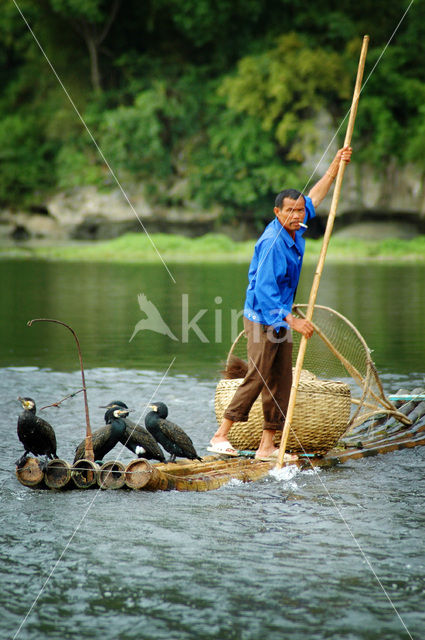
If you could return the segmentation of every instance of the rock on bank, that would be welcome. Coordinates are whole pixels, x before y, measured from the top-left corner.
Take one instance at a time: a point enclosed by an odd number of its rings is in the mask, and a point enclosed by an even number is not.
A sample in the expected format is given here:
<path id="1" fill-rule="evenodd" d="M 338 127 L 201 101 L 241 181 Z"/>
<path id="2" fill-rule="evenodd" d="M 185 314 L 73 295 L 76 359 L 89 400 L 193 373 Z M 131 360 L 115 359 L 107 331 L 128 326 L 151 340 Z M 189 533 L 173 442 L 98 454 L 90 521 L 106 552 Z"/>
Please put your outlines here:
<path id="1" fill-rule="evenodd" d="M 193 237 L 212 231 L 218 215 L 218 211 L 206 212 L 191 208 L 180 209 L 173 207 L 152 207 L 144 196 L 141 189 L 133 188 L 126 189 L 128 200 L 118 188 L 103 191 L 94 186 L 84 186 L 57 193 L 46 198 L 43 204 L 30 207 L 27 211 L 6 209 L 0 212 L 0 236 L 18 240 L 24 240 L 32 238 L 43 238 L 57 240 L 97 240 L 114 238 L 124 233 L 141 231 L 144 225 L 150 233 L 177 233 Z"/>
<path id="2" fill-rule="evenodd" d="M 234 224 L 225 226 L 220 222 L 220 207 L 203 212 L 193 203 L 187 202 L 184 207 L 170 206 L 154 206 L 148 202 L 142 186 L 125 187 L 128 200 L 118 188 L 103 190 L 93 186 L 78 187 L 48 196 L 42 202 L 26 209 L 14 211 L 7 209 L 0 211 L 0 237 L 16 240 L 38 238 L 52 240 L 98 240 L 116 237 L 124 233 L 141 231 L 145 227 L 149 233 L 176 233 L 191 237 L 199 236 L 214 230 L 226 233 L 236 240 L 243 240 L 258 235 L 258 228 L 246 221 L 235 220 Z M 425 233 L 425 185 L 422 172 L 414 166 L 397 167 L 395 163 L 389 162 L 383 171 L 378 171 L 366 166 L 352 163 L 345 174 L 343 188 L 339 203 L 335 226 L 335 232 L 345 229 L 344 233 L 357 237 L 356 227 L 363 223 L 386 223 L 389 233 L 394 233 L 398 237 L 411 237 L 419 233 Z M 318 156 L 310 158 L 305 167 L 306 173 L 312 177 L 305 189 L 307 193 L 312 184 L 327 170 L 328 162 Z M 318 222 L 309 230 L 310 235 L 319 235 L 324 228 L 331 201 L 330 193 L 318 211 Z M 270 211 L 264 211 L 264 223 L 273 215 L 271 203 Z"/>

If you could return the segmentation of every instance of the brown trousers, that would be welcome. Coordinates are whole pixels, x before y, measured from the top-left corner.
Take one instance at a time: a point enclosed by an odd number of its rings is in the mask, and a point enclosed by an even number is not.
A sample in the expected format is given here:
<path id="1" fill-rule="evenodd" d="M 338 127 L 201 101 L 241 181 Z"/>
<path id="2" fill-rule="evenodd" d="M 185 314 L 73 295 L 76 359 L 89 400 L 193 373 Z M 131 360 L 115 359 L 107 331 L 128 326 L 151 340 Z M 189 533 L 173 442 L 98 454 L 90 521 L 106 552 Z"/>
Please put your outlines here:
<path id="1" fill-rule="evenodd" d="M 236 422 L 246 422 L 252 406 L 261 391 L 264 420 L 264 429 L 277 430 L 282 430 L 285 419 L 292 383 L 292 332 L 281 327 L 278 334 L 272 326 L 266 326 L 256 323 L 244 318 L 244 327 L 248 342 L 248 370 L 246 375 L 225 412 L 223 417 Z"/>

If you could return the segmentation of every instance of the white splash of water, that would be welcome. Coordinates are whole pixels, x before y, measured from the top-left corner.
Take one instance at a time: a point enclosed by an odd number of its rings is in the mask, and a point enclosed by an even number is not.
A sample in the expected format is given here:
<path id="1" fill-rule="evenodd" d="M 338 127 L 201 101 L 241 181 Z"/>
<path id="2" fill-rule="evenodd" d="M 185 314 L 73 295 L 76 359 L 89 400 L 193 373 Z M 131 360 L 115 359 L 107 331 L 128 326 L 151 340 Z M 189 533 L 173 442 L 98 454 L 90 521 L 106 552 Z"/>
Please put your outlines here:
<path id="1" fill-rule="evenodd" d="M 302 471 L 303 475 L 315 475 L 321 472 L 323 470 L 319 467 L 313 467 L 315 468 L 306 469 Z"/>
<path id="2" fill-rule="evenodd" d="M 229 487 L 230 486 L 240 486 L 244 484 L 243 481 L 240 480 L 236 478 L 232 478 L 225 486 Z"/>
<path id="3" fill-rule="evenodd" d="M 286 482 L 292 480 L 300 471 L 296 465 L 287 465 L 280 469 L 274 468 L 268 474 L 278 481 L 282 481 Z"/>

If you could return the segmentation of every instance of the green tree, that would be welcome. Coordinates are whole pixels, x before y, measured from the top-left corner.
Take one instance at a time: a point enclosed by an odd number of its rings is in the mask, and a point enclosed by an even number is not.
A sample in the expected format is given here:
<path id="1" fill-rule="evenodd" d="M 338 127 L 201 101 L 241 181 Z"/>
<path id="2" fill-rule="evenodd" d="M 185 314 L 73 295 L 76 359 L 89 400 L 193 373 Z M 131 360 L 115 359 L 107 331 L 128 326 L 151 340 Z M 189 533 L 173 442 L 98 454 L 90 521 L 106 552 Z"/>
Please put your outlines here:
<path id="1" fill-rule="evenodd" d="M 238 218 L 250 223 L 263 220 L 269 213 L 271 196 L 286 183 L 302 187 L 302 173 L 296 163 L 282 163 L 276 151 L 276 144 L 269 132 L 262 128 L 260 121 L 252 116 L 239 113 L 213 103 L 210 107 L 210 116 L 211 120 L 204 136 L 200 137 L 190 156 L 188 168 L 190 197 L 205 207 L 220 206 L 224 214 L 224 218 L 228 220 L 236 214 Z"/>
<path id="2" fill-rule="evenodd" d="M 305 45 L 297 34 L 289 34 L 280 37 L 275 48 L 258 55 L 245 57 L 239 62 L 236 74 L 225 79 L 220 89 L 220 94 L 227 97 L 228 106 L 238 112 L 247 114 L 258 119 L 265 130 L 270 131 L 278 144 L 281 155 L 289 160 L 303 161 L 305 150 L 311 151 L 315 143 L 315 119 L 321 109 L 340 103 L 342 99 L 348 97 L 348 77 L 340 55 L 318 48 L 312 49 Z"/>
<path id="3" fill-rule="evenodd" d="M 317 115 L 324 110 L 339 124 L 348 107 L 357 65 L 360 38 L 366 30 L 372 35 L 365 76 L 379 58 L 408 4 L 408 0 L 357 1 L 257 0 L 105 0 L 19 0 L 21 10 L 113 167 L 127 180 L 141 180 L 157 187 L 155 197 L 168 198 L 173 204 L 196 200 L 206 207 L 218 204 L 228 213 L 255 218 L 269 205 L 271 194 L 284 183 L 304 187 L 302 161 L 317 145 Z M 3 202 L 13 203 L 31 196 L 31 191 L 59 186 L 105 182 L 105 167 L 20 15 L 11 0 L 0 0 L 0 141 L 0 196 Z M 425 0 L 415 0 L 363 91 L 355 132 L 356 162 L 372 163 L 379 169 L 389 161 L 412 162 L 422 168 L 425 155 L 424 95 L 425 85 Z"/>
<path id="4" fill-rule="evenodd" d="M 322 108 L 333 108 L 347 96 L 347 78 L 342 57 L 334 53 L 307 47 L 295 33 L 279 37 L 273 48 L 261 54 L 248 56 L 239 61 L 235 73 L 224 78 L 219 85 L 217 98 L 209 103 L 209 118 L 205 124 L 205 138 L 194 154 L 190 172 L 191 197 L 197 197 L 205 207 L 213 203 L 221 205 L 226 213 L 235 212 L 245 220 L 263 220 L 269 212 L 272 195 L 286 184 L 301 188 L 305 186 L 305 176 L 301 165 L 306 153 L 314 150 L 316 142 L 316 118 Z"/>
<path id="5" fill-rule="evenodd" d="M 416 124 L 421 121 L 423 105 L 425 101 L 425 83 L 409 72 L 410 68 L 409 53 L 404 47 L 394 45 L 383 57 L 370 78 L 361 98 L 361 107 L 358 112 L 354 141 L 356 146 L 359 161 L 382 168 L 392 157 L 401 165 L 407 160 L 418 159 L 417 151 L 421 143 L 417 139 Z M 369 64 L 374 65 L 382 51 L 373 47 L 369 53 Z M 425 143 L 422 150 L 425 151 Z"/>
<path id="6" fill-rule="evenodd" d="M 27 199 L 29 195 L 54 186 L 56 181 L 54 170 L 53 159 L 57 148 L 54 142 L 45 139 L 42 128 L 40 128 L 40 114 L 27 115 L 23 117 L 17 114 L 12 114 L 0 120 L 0 204 L 15 203 Z"/>
<path id="7" fill-rule="evenodd" d="M 90 63 L 90 74 L 92 86 L 95 92 L 99 93 L 102 89 L 102 78 L 100 68 L 99 57 L 100 47 L 106 38 L 117 15 L 122 0 L 49 0 L 53 11 L 65 18 L 76 32 L 83 38 L 89 55 Z"/>

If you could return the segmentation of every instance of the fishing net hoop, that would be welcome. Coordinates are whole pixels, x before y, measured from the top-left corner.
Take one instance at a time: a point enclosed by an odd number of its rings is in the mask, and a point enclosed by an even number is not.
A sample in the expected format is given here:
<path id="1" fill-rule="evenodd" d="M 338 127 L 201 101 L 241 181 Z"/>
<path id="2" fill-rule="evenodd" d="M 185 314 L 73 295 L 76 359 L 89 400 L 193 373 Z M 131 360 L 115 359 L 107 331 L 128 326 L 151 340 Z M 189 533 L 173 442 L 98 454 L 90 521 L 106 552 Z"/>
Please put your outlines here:
<path id="1" fill-rule="evenodd" d="M 315 305 L 314 312 L 318 311 L 329 318 L 336 320 L 343 329 L 342 330 L 350 339 L 358 342 L 357 348 L 364 362 L 364 372 L 360 371 L 333 343 L 326 332 L 326 327 L 320 326 L 313 315 L 312 323 L 316 333 L 329 350 L 341 363 L 346 371 L 361 390 L 360 398 L 352 397 L 352 402 L 357 405 L 357 409 L 352 415 L 348 426 L 352 429 L 375 415 L 391 415 L 404 424 L 411 424 L 403 413 L 399 412 L 395 406 L 387 397 L 374 362 L 371 357 L 371 351 L 362 335 L 350 320 L 334 309 L 321 305 Z M 299 304 L 293 306 L 293 313 L 304 319 L 308 304 Z"/>

